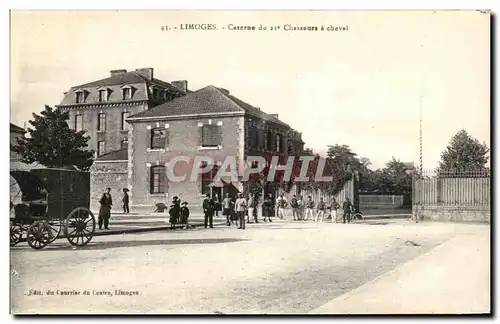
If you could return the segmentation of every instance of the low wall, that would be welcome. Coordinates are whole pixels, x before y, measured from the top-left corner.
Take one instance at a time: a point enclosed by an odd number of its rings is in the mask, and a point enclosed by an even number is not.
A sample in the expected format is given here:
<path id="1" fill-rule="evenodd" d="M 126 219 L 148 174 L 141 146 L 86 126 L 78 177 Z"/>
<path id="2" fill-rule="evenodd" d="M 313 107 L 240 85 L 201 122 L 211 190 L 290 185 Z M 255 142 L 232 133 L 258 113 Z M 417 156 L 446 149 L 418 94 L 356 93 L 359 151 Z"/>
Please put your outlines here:
<path id="1" fill-rule="evenodd" d="M 127 163 L 95 163 L 91 169 L 91 178 L 90 182 L 91 192 L 91 203 L 90 201 L 91 210 L 99 210 L 99 201 L 106 188 L 111 188 L 111 194 L 113 201 L 113 211 L 122 211 L 122 202 L 121 202 L 123 195 L 122 189 L 127 187 Z"/>
<path id="2" fill-rule="evenodd" d="M 424 206 L 414 205 L 412 211 L 413 215 L 417 215 L 419 219 L 439 221 L 458 222 L 481 222 L 490 223 L 491 211 L 491 206 Z"/>
<path id="3" fill-rule="evenodd" d="M 359 195 L 359 200 L 360 208 L 387 208 L 391 209 L 403 207 L 404 203 L 404 199 L 402 195 Z"/>

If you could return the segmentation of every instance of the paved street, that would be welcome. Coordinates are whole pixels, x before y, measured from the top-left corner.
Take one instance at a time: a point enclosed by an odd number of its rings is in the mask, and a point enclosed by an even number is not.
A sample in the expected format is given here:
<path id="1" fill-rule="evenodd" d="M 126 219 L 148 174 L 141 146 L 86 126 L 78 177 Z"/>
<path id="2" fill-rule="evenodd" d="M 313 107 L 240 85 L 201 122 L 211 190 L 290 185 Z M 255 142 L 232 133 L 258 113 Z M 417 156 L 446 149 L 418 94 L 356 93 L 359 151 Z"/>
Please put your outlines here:
<path id="1" fill-rule="evenodd" d="M 279 313 L 284 314 L 312 312 L 338 297 L 431 250 L 437 246 L 455 237 L 467 236 L 471 231 L 489 238 L 489 227 L 478 225 L 431 223 L 414 224 L 404 220 L 378 220 L 357 224 L 350 224 L 279 222 L 248 225 L 246 231 L 220 226 L 212 230 L 198 228 L 186 231 L 168 231 L 95 237 L 86 248 L 73 249 L 66 240 L 59 240 L 43 250 L 36 252 L 23 243 L 11 249 L 11 304 L 13 313 L 201 313 L 242 313 L 246 314 Z M 40 291 L 43 295 L 28 295 L 30 290 Z M 449 292 L 450 296 L 461 292 L 459 287 Z M 50 289 L 55 295 L 46 294 Z M 489 273 L 489 269 L 484 269 L 483 273 Z"/>

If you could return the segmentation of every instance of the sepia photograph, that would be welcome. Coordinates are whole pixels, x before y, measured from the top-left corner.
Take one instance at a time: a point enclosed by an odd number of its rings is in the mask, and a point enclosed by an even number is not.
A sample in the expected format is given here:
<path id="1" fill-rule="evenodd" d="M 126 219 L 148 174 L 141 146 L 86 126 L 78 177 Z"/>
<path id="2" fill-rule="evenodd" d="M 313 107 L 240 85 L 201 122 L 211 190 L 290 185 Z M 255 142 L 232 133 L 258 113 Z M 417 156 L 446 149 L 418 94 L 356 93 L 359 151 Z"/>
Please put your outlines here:
<path id="1" fill-rule="evenodd" d="M 173 315 L 492 315 L 492 266 L 491 207 L 492 203 L 491 66 L 493 12 L 486 10 L 19 10 L 10 10 L 10 194 L 9 307 L 11 315 L 117 315 L 140 314 Z"/>

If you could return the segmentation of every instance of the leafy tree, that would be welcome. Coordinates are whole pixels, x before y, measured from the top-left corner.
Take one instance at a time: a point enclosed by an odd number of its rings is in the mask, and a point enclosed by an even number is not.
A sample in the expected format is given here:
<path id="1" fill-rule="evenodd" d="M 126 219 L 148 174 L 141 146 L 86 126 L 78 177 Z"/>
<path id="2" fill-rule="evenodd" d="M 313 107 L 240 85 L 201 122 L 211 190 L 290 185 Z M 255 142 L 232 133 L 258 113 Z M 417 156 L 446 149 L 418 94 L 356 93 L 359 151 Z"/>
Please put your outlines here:
<path id="1" fill-rule="evenodd" d="M 368 172 L 369 159 L 365 158 L 361 161 L 348 145 L 341 145 L 337 144 L 328 146 L 328 150 L 327 153 L 329 165 L 333 178 L 330 190 L 330 193 L 335 194 L 341 190 L 346 182 L 352 178 L 352 174 L 356 172 L 359 178 L 358 184 L 363 182 L 363 180 L 367 178 Z"/>
<path id="2" fill-rule="evenodd" d="M 407 173 L 408 166 L 400 161 L 393 158 L 387 162 L 386 167 L 383 171 L 385 176 L 386 183 L 389 188 L 390 193 L 394 195 L 407 195 L 411 193 L 412 187 L 412 176 Z"/>
<path id="3" fill-rule="evenodd" d="M 481 144 L 478 140 L 469 135 L 466 130 L 462 129 L 452 137 L 447 148 L 442 152 L 438 170 L 443 171 L 443 172 L 455 170 L 470 171 L 474 171 L 485 170 L 488 159 L 487 154 L 490 150 L 485 143 Z"/>
<path id="4" fill-rule="evenodd" d="M 89 137 L 84 135 L 85 131 L 77 131 L 70 129 L 66 121 L 69 119 L 69 112 L 64 112 L 59 109 L 54 109 L 46 105 L 44 110 L 38 115 L 33 112 L 33 120 L 28 121 L 34 128 L 28 128 L 29 136 L 20 139 L 11 146 L 12 151 L 20 154 L 24 163 L 29 163 L 38 162 L 47 167 L 59 167 L 74 166 L 81 170 L 87 171 L 93 163 L 93 152 L 86 149 Z"/>

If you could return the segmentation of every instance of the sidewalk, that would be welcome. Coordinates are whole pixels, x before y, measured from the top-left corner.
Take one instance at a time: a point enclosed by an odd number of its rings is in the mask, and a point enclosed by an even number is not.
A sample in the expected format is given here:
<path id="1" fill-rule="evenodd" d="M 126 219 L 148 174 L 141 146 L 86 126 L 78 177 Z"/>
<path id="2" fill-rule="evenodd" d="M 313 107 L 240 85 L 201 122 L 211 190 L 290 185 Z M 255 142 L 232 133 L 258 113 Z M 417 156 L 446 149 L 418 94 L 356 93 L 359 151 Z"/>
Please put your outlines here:
<path id="1" fill-rule="evenodd" d="M 170 224 L 168 221 L 169 217 L 168 213 L 145 214 L 129 213 L 131 214 L 116 213 L 112 213 L 110 220 L 109 230 L 99 230 L 96 223 L 96 229 L 94 236 L 110 235 L 117 234 L 147 232 L 161 230 L 170 230 L 171 228 Z M 189 227 L 197 227 L 204 226 L 204 215 L 195 215 L 189 216 Z M 214 226 L 225 225 L 225 218 L 219 217 L 214 217 L 213 224 Z M 94 213 L 97 222 L 98 213 Z"/>
<path id="2" fill-rule="evenodd" d="M 95 236 L 119 234 L 145 232 L 161 230 L 167 230 L 171 229 L 170 224 L 168 221 L 169 216 L 168 212 L 162 213 L 132 213 L 128 214 L 118 213 L 112 213 L 110 220 L 110 230 L 100 230 L 96 227 Z M 410 216 L 406 214 L 388 214 L 384 215 L 365 215 L 365 221 L 369 221 L 383 219 L 405 219 Z M 189 222 L 190 227 L 197 227 L 204 226 L 204 215 L 199 212 L 195 212 L 190 215 Z M 225 217 L 221 216 L 218 217 L 214 216 L 213 222 L 214 226 L 224 226 L 226 222 Z M 97 222 L 98 213 L 97 211 L 93 211 L 93 212 Z M 282 221 L 281 220 L 274 218 L 278 221 Z M 290 216 L 287 220 L 291 220 Z M 328 222 L 330 220 L 324 220 Z"/>
<path id="3" fill-rule="evenodd" d="M 489 227 L 473 227 L 473 233 L 460 234 L 429 252 L 395 269 L 360 287 L 349 292 L 310 312 L 310 314 L 487 314 L 491 312 L 490 297 L 490 244 Z"/>

